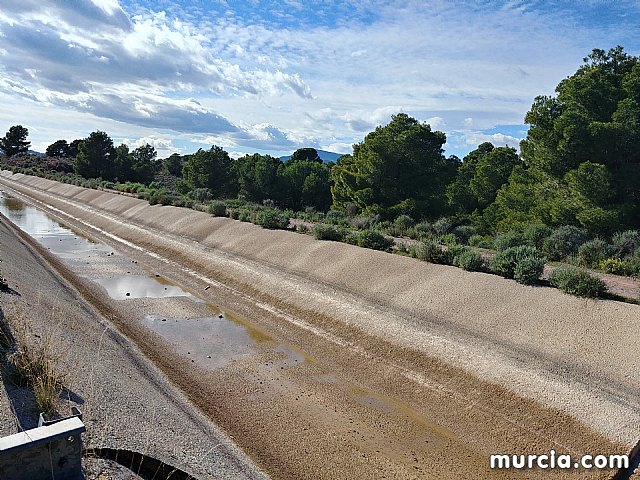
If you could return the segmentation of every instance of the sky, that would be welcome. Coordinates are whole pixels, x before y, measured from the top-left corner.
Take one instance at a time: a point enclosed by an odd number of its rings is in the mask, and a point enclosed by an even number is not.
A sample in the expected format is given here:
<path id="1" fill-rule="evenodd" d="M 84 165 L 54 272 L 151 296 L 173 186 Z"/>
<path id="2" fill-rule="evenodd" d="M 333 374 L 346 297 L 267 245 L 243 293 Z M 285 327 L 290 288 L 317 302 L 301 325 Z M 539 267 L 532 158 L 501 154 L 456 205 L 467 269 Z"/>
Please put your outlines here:
<path id="1" fill-rule="evenodd" d="M 0 135 L 18 123 L 28 128 L 33 150 L 41 151 L 58 139 L 84 138 L 97 129 L 107 132 L 116 144 L 125 143 L 134 148 L 149 142 L 162 158 L 175 152 L 185 154 L 219 145 L 234 157 L 257 152 L 281 156 L 305 146 L 346 154 L 377 126 L 387 124 L 395 113 L 404 112 L 446 134 L 445 154 L 462 157 L 483 142 L 515 147 L 526 134 L 525 115 L 537 95 L 552 95 L 557 84 L 575 71 L 594 47 L 607 50 L 621 44 L 629 54 L 640 55 L 640 1 L 546 1 L 312 0 L 209 0 L 0 0 Z"/>

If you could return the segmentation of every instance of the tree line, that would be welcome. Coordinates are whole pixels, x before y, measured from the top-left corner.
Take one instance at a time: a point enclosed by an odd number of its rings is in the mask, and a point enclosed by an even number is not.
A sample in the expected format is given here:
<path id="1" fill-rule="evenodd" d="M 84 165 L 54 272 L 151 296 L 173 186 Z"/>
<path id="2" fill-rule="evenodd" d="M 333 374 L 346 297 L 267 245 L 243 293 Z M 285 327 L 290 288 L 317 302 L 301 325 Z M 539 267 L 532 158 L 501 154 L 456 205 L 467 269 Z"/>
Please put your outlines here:
<path id="1" fill-rule="evenodd" d="M 271 201 L 280 207 L 298 210 L 311 207 L 319 211 L 339 210 L 350 215 L 374 215 L 390 220 L 406 214 L 416 220 L 431 220 L 446 216 L 457 224 L 468 224 L 485 234 L 524 228 L 532 224 L 577 226 L 594 235 L 607 235 L 623 229 L 640 227 L 640 58 L 629 55 L 619 46 L 608 51 L 594 49 L 576 72 L 558 84 L 555 95 L 536 97 L 524 121 L 531 126 L 518 151 L 484 142 L 462 159 L 444 155 L 445 134 L 403 113 L 394 115 L 389 124 L 378 127 L 335 163 L 323 163 L 313 148 L 300 149 L 287 161 L 258 153 L 233 159 L 219 145 L 188 155 L 174 155 L 159 161 L 154 148 L 147 144 L 130 151 L 126 144 L 116 147 L 105 132 L 94 132 L 89 137 L 69 143 L 59 140 L 47 148 L 47 156 L 73 159 L 73 172 L 86 178 L 149 183 L 162 171 L 176 178 L 174 188 L 179 194 L 216 198 L 233 198 L 239 195 L 256 202 Z M 7 156 L 20 155 L 28 150 L 27 129 L 14 125 L 0 141 L 0 146 Z"/>

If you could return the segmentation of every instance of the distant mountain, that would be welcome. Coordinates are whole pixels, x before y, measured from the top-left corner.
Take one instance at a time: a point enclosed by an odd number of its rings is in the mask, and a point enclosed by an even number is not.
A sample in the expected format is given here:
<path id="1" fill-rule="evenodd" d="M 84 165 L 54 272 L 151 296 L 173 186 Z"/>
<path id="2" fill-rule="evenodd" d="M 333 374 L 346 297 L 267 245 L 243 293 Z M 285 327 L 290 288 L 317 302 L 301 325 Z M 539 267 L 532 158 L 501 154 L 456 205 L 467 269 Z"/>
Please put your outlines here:
<path id="1" fill-rule="evenodd" d="M 32 150 L 28 150 L 28 152 L 27 153 L 31 155 L 42 156 L 40 157 L 45 156 L 45 154 L 41 152 L 39 152 Z"/>
<path id="2" fill-rule="evenodd" d="M 317 150 L 318 156 L 322 159 L 324 163 L 333 162 L 337 162 L 337 159 L 343 155 L 343 154 L 332 152 L 321 150 Z M 289 155 L 280 157 L 283 162 L 291 158 L 292 155 Z"/>

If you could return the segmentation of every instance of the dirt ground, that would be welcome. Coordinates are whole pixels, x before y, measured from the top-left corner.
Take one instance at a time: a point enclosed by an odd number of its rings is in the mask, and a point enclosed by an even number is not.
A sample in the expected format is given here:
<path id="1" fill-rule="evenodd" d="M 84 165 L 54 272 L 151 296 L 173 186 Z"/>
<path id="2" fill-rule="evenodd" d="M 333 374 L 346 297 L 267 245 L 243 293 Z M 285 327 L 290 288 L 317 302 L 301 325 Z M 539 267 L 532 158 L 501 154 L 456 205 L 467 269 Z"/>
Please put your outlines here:
<path id="1" fill-rule="evenodd" d="M 217 423 L 273 478 L 608 478 L 612 472 L 584 471 L 493 471 L 488 468 L 489 453 L 544 453 L 550 450 L 577 455 L 588 453 L 625 453 L 638 441 L 638 337 L 633 335 L 639 311 L 636 305 L 575 299 L 550 289 L 521 286 L 506 280 L 331 242 L 321 242 L 289 232 L 268 232 L 251 225 L 169 207 L 150 207 L 140 200 L 22 177 L 20 184 L 10 179 L 2 182 L 34 197 L 43 207 L 135 261 L 149 274 L 158 273 L 205 300 L 200 306 L 170 300 L 175 317 L 222 312 L 246 328 L 252 340 L 251 351 L 216 369 L 197 365 L 177 347 L 151 331 L 143 319 L 157 311 L 157 304 L 146 300 L 113 300 L 99 284 L 77 275 L 46 252 L 40 253 L 90 304 L 136 344 L 198 408 Z"/>

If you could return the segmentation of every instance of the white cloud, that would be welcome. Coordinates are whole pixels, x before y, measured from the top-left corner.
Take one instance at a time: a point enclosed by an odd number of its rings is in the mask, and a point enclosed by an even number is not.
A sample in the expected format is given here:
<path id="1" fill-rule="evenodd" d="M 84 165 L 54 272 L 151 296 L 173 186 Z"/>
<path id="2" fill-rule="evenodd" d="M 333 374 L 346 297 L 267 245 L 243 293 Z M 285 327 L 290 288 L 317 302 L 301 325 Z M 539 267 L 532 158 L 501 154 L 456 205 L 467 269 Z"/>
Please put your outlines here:
<path id="1" fill-rule="evenodd" d="M 24 106 L 13 110 L 13 123 L 31 123 L 42 131 L 60 132 L 34 113 L 46 106 L 51 116 L 73 119 L 69 129 L 81 126 L 80 132 L 101 125 L 142 138 L 157 131 L 209 140 L 240 152 L 253 149 L 288 150 L 302 146 L 334 145 L 347 151 L 376 126 L 389 122 L 393 114 L 403 111 L 446 132 L 451 142 L 444 146 L 463 150 L 481 141 L 482 131 L 501 125 L 520 125 L 536 94 L 551 94 L 558 81 L 575 71 L 581 60 L 593 47 L 615 45 L 623 33 L 631 38 L 637 34 L 613 25 L 578 26 L 577 15 L 558 15 L 534 2 L 419 2 L 415 1 L 327 2 L 321 8 L 299 1 L 269 3 L 282 24 L 269 15 L 260 17 L 258 3 L 250 13 L 240 14 L 240 3 L 223 6 L 216 16 L 207 11 L 216 2 L 200 2 L 189 11 L 172 1 L 158 2 L 166 11 L 155 11 L 112 0 L 4 0 L 0 18 L 0 94 Z M 494 134 L 489 141 L 518 145 L 516 136 Z M 72 131 L 61 138 L 83 136 Z M 309 7 L 318 14 L 309 17 Z M 637 40 L 630 50 L 639 50 Z"/>
<path id="2" fill-rule="evenodd" d="M 467 145 L 476 147 L 478 145 L 484 142 L 490 142 L 496 146 L 507 146 L 515 148 L 519 150 L 519 144 L 522 138 L 518 138 L 508 135 L 500 133 L 486 134 L 479 132 L 468 132 L 464 134 L 464 139 Z"/>

